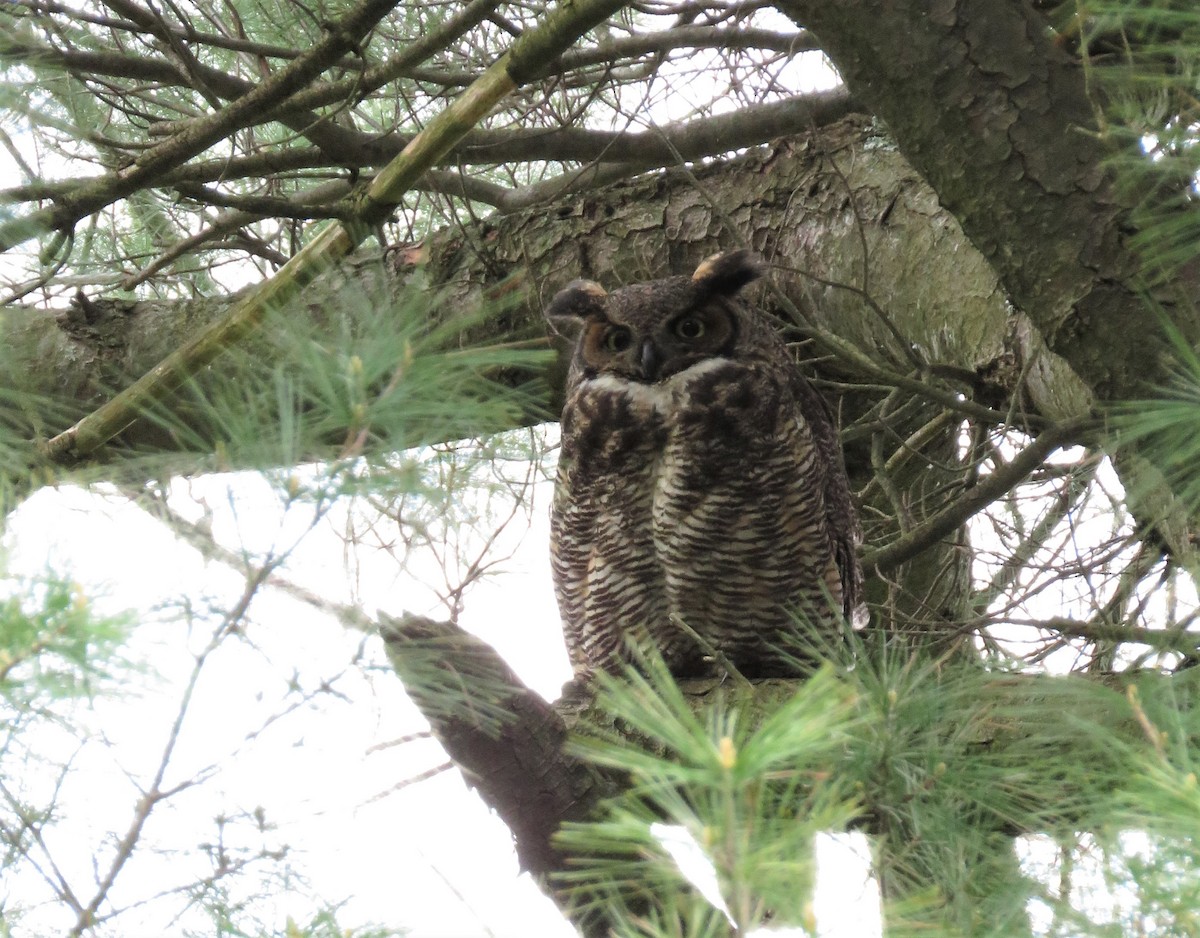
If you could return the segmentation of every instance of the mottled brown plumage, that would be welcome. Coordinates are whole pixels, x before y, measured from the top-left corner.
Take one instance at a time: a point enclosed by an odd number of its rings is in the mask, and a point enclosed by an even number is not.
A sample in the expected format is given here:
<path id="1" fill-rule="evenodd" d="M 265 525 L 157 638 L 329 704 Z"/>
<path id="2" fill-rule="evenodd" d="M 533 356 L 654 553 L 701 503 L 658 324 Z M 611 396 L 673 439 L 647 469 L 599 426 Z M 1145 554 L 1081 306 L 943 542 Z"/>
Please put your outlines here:
<path id="1" fill-rule="evenodd" d="M 557 294 L 545 312 L 555 331 L 576 341 L 562 419 L 562 445 L 552 517 L 552 566 L 563 626 L 576 678 L 616 666 L 625 656 L 629 634 L 651 641 L 677 676 L 712 670 L 714 651 L 749 677 L 786 671 L 773 649 L 794 626 L 793 612 L 834 631 L 845 616 L 860 618 L 861 571 L 855 558 L 858 527 L 851 502 L 835 426 L 824 402 L 799 372 L 768 320 L 736 299 L 739 290 L 764 272 L 761 259 L 740 251 L 705 260 L 693 274 L 628 286 L 608 294 L 595 282 L 576 281 Z"/>

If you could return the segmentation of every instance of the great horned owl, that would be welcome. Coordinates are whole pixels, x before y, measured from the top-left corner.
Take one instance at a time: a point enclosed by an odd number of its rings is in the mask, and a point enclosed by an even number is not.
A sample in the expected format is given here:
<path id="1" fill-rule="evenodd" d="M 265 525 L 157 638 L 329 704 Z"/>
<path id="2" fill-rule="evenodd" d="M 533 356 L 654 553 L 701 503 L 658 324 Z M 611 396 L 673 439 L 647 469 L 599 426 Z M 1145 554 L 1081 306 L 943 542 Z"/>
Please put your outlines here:
<path id="1" fill-rule="evenodd" d="M 677 677 L 709 671 L 714 651 L 748 677 L 786 672 L 773 650 L 782 634 L 795 628 L 794 612 L 835 630 L 845 617 L 860 618 L 861 571 L 855 555 L 858 531 L 835 426 L 825 403 L 797 369 L 768 319 L 735 299 L 740 289 L 764 273 L 759 257 L 740 251 L 708 258 L 691 274 L 627 286 L 610 294 L 593 281 L 575 281 L 558 293 L 544 312 L 554 331 L 575 341 L 562 418 L 562 444 L 551 520 L 553 576 L 566 639 L 577 680 L 622 662 L 630 633 L 651 641 Z"/>

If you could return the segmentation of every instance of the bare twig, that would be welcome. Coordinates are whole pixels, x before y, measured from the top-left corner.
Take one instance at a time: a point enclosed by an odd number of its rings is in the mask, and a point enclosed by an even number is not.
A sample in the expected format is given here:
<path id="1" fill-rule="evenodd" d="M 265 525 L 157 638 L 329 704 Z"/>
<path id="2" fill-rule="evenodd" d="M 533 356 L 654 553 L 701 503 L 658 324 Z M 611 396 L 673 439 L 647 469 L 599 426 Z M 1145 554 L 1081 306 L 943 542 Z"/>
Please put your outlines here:
<path id="1" fill-rule="evenodd" d="M 395 4 L 395 0 L 361 0 L 313 48 L 225 107 L 141 154 L 131 166 L 95 180 L 83 183 L 51 207 L 35 211 L 21 218 L 0 223 L 0 252 L 5 250 L 47 231 L 72 229 L 80 219 L 158 180 L 163 174 L 239 129 L 255 122 L 265 107 L 287 96 L 305 85 L 354 46 Z"/>
<path id="2" fill-rule="evenodd" d="M 93 927 L 101 906 L 107 899 L 120 873 L 134 852 L 154 808 L 173 792 L 163 789 L 163 782 L 181 733 L 196 686 L 208 660 L 245 616 L 252 600 L 273 569 L 281 561 L 277 559 L 265 564 L 247 579 L 242 595 L 213 631 L 208 643 L 197 655 L 164 745 L 153 778 L 138 800 L 128 828 L 117 844 L 116 851 L 88 904 L 79 912 L 75 923 L 68 934 L 73 938 L 77 938 Z"/>
<path id="3" fill-rule="evenodd" d="M 958 529 L 970 518 L 986 508 L 1003 494 L 1021 482 L 1058 448 L 1075 441 L 1092 425 L 1089 419 L 1078 419 L 1059 424 L 1045 431 L 1009 462 L 1000 466 L 953 502 L 885 547 L 866 552 L 862 559 L 864 569 L 887 572 Z"/>

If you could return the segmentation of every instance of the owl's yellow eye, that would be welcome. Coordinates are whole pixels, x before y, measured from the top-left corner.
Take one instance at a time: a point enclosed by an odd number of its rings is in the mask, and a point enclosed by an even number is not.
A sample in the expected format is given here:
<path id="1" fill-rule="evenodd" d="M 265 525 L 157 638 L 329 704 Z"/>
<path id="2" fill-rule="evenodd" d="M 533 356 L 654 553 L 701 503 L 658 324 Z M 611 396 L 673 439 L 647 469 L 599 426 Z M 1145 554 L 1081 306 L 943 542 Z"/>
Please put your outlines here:
<path id="1" fill-rule="evenodd" d="M 705 334 L 705 324 L 701 319 L 689 316 L 683 318 L 676 322 L 674 329 L 675 333 L 681 338 L 688 340 L 694 340 L 699 338 Z"/>
<path id="2" fill-rule="evenodd" d="M 624 351 L 629 348 L 632 342 L 631 332 L 626 328 L 622 327 L 614 327 L 609 329 L 604 338 L 604 346 L 608 351 L 618 353 Z"/>

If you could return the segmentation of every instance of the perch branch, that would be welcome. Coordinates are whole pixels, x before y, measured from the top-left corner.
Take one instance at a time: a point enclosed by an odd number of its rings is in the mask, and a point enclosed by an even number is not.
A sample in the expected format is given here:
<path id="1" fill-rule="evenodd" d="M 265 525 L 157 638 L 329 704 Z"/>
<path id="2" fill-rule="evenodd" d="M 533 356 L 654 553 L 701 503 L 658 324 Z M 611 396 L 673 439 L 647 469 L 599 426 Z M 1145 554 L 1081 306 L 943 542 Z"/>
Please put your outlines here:
<path id="1" fill-rule="evenodd" d="M 432 726 L 433 733 L 484 801 L 498 813 L 512 831 L 521 867 L 549 883 L 548 875 L 563 869 L 564 859 L 550 839 L 564 820 L 584 820 L 602 792 L 597 774 L 563 750 L 568 730 L 562 715 L 534 691 L 527 688 L 491 646 L 453 624 L 410 615 L 399 619 L 381 615 L 381 630 L 390 658 L 408 693 Z"/>
<path id="2" fill-rule="evenodd" d="M 935 732 L 938 738 L 955 741 L 942 750 L 944 773 L 917 772 L 903 780 L 911 798 L 925 797 L 929 790 L 968 765 L 1024 780 L 1007 793 L 1002 810 L 987 812 L 981 822 L 1008 836 L 1045 831 L 1092 829 L 1111 819 L 1111 778 L 1146 751 L 1144 727 L 1162 704 L 1194 693 L 1195 669 L 1172 675 L 1140 671 L 1061 676 L 1011 673 L 982 676 L 974 669 L 940 671 L 929 676 L 945 694 L 961 696 L 962 705 L 946 709 Z M 603 776 L 563 751 L 568 729 L 564 715 L 525 687 L 489 645 L 450 624 L 407 616 L 401 620 L 384 618 L 382 629 L 389 655 L 409 694 L 431 723 L 435 735 L 478 793 L 510 825 L 523 866 L 538 875 L 564 910 L 571 909 L 571 898 L 552 874 L 567 862 L 550 838 L 564 820 L 594 819 L 602 801 L 629 781 L 619 776 Z M 680 683 L 680 689 L 695 708 L 734 706 L 752 722 L 774 711 L 799 688 L 801 680 L 773 679 L 742 686 L 713 679 Z M 877 718 L 880 701 L 871 693 L 862 693 L 864 737 L 848 736 L 848 765 L 861 756 L 877 760 L 879 732 L 896 733 L 901 741 L 909 730 Z M 869 793 L 854 827 L 882 834 L 895 820 Z M 870 687 L 899 680 L 865 656 L 845 678 L 852 684 L 870 672 Z M 1093 772 L 1025 776 L 1024 767 L 1059 762 L 1099 767 Z M 630 747 L 645 746 L 647 741 L 628 736 Z M 1140 711 L 1129 703 L 1146 700 Z"/>

